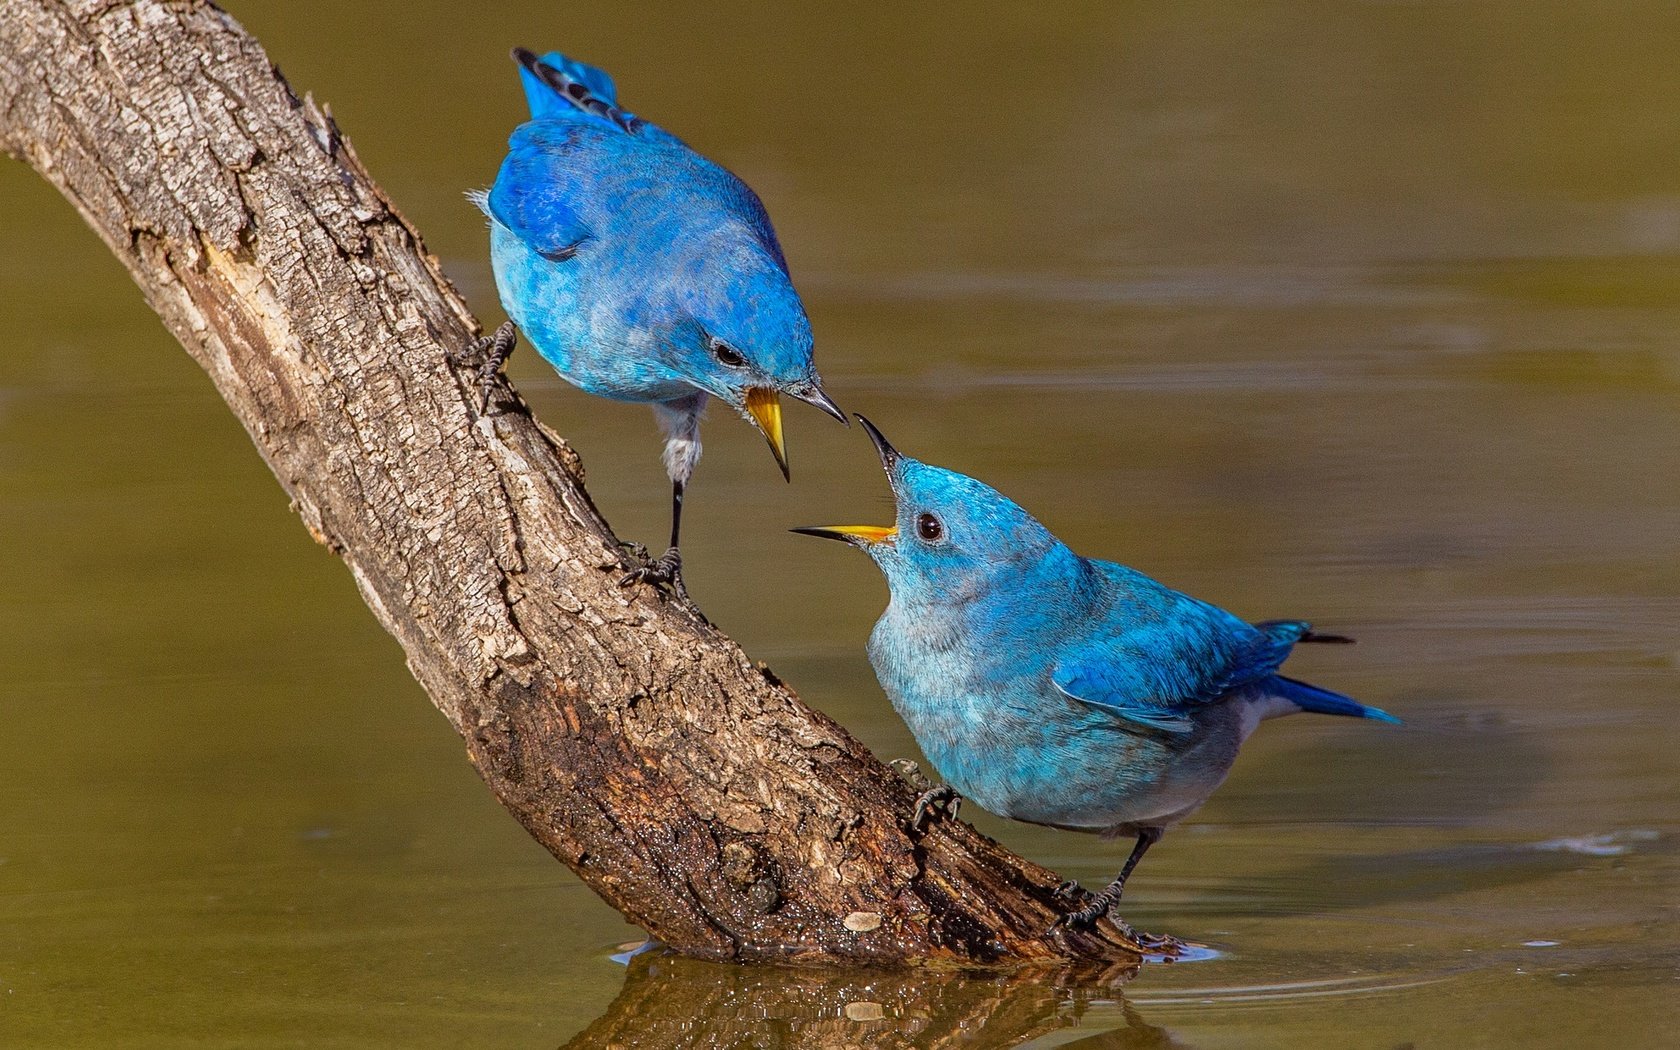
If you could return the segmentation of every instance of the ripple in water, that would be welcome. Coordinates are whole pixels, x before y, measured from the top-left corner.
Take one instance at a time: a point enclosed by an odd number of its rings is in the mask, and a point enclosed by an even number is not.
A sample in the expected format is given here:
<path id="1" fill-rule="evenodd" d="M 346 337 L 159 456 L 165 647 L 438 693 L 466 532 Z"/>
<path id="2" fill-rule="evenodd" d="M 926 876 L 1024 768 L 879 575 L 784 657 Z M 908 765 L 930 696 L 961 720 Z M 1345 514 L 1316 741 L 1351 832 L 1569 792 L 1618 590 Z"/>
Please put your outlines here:
<path id="1" fill-rule="evenodd" d="M 1534 845 L 1533 849 L 1551 852 L 1566 852 L 1597 857 L 1621 856 L 1629 852 L 1634 847 L 1630 844 L 1654 841 L 1660 837 L 1656 831 L 1645 829 L 1632 829 L 1622 831 L 1593 835 L 1552 839 Z"/>
<path id="2" fill-rule="evenodd" d="M 1214 987 L 1179 988 L 1153 993 L 1136 985 L 1128 987 L 1126 999 L 1138 1006 L 1196 1005 L 1270 1002 L 1353 997 L 1391 992 L 1439 983 L 1450 978 L 1444 975 L 1422 976 L 1411 974 L 1384 973 L 1351 977 Z"/>

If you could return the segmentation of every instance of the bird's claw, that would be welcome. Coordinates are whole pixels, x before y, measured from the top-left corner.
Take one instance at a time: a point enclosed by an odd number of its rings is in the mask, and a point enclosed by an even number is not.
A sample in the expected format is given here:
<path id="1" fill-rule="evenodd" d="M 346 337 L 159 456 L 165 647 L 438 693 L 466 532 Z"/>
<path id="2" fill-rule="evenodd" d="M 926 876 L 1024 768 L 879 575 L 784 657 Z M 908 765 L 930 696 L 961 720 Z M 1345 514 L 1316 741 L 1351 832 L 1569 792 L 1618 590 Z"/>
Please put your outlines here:
<path id="1" fill-rule="evenodd" d="M 908 759 L 899 758 L 890 761 L 886 764 L 912 787 L 919 792 L 924 792 L 933 788 L 933 784 L 920 769 L 918 763 Z"/>
<path id="2" fill-rule="evenodd" d="M 1092 895 L 1091 891 L 1087 890 L 1076 880 L 1068 879 L 1057 885 L 1052 892 L 1052 897 L 1058 900 L 1069 901 L 1087 901 Z"/>
<path id="3" fill-rule="evenodd" d="M 1059 928 L 1066 928 L 1072 930 L 1087 928 L 1106 916 L 1119 903 L 1119 896 L 1106 890 L 1100 893 L 1086 895 L 1086 905 L 1074 911 L 1063 915 L 1053 922 L 1047 930 L 1046 935 L 1052 934 Z"/>
<path id="4" fill-rule="evenodd" d="M 1170 961 L 1185 951 L 1187 943 L 1177 937 L 1138 931 L 1113 910 L 1119 903 L 1117 898 L 1103 904 L 1101 912 L 1092 912 L 1092 905 L 1058 918 L 1045 930 L 1044 937 L 1051 938 L 1061 929 L 1072 931 L 1090 927 L 1105 916 L 1123 940 L 1145 953 L 1158 954 Z"/>
<path id="5" fill-rule="evenodd" d="M 1112 919 L 1124 935 L 1147 951 L 1157 952 L 1170 956 L 1177 956 L 1187 948 L 1186 942 L 1179 938 L 1171 935 L 1161 935 L 1138 931 L 1122 921 Z"/>
<path id="6" fill-rule="evenodd" d="M 677 548 L 670 548 L 657 559 L 646 559 L 645 549 L 638 544 L 625 544 L 633 551 L 640 550 L 640 559 L 644 562 L 623 575 L 618 582 L 621 587 L 639 583 L 668 588 L 671 593 L 686 602 L 690 600 L 681 576 L 681 556 Z"/>
<path id="7" fill-rule="evenodd" d="M 947 783 L 925 790 L 917 799 L 910 822 L 912 831 L 918 835 L 925 832 L 935 814 L 951 819 L 956 819 L 963 797 Z"/>
<path id="8" fill-rule="evenodd" d="M 450 363 L 457 366 L 475 368 L 479 389 L 479 413 L 487 411 L 491 397 L 503 366 L 511 355 L 517 340 L 517 329 L 512 321 L 506 321 L 492 334 L 475 340 L 464 349 L 446 354 Z"/>

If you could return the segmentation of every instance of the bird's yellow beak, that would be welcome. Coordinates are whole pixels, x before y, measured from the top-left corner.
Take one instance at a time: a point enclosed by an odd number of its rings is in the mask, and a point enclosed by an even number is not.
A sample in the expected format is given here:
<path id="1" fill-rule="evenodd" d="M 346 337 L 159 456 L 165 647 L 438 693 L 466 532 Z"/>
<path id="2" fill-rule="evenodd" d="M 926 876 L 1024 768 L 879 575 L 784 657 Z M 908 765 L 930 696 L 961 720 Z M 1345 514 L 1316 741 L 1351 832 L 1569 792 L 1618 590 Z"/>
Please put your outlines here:
<path id="1" fill-rule="evenodd" d="M 773 389 L 765 387 L 753 387 L 748 389 L 745 400 L 745 408 L 766 439 L 786 481 L 791 479 L 785 451 L 781 418 L 781 409 L 777 392 Z"/>
<path id="2" fill-rule="evenodd" d="M 845 542 L 860 546 L 871 545 L 893 539 L 897 533 L 896 527 L 863 525 L 838 525 L 819 527 L 800 527 L 789 530 L 796 533 Z"/>

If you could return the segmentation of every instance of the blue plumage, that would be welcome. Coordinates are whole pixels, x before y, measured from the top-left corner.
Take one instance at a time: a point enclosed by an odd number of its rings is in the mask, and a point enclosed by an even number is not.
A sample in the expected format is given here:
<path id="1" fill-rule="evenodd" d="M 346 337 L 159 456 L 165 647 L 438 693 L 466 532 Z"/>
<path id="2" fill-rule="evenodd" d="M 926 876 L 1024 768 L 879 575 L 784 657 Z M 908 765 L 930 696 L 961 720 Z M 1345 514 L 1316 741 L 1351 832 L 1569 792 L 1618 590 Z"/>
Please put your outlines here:
<path id="1" fill-rule="evenodd" d="M 769 218 L 757 196 L 733 174 L 695 153 L 673 135 L 619 107 L 616 85 L 605 72 L 555 52 L 539 57 L 521 49 L 514 52 L 532 119 L 515 130 L 493 188 L 473 197 L 491 221 L 491 254 L 498 290 L 512 324 L 563 377 L 589 393 L 618 400 L 651 403 L 666 437 L 665 462 L 673 484 L 672 550 L 640 576 L 676 581 L 682 494 L 700 457 L 699 422 L 708 401 L 716 398 L 738 411 L 764 433 L 785 476 L 779 393 L 809 402 L 844 422 L 845 417 L 823 391 L 812 357 L 812 332 Z M 485 342 L 485 390 L 513 343 L 513 328 L 507 326 Z"/>
<path id="2" fill-rule="evenodd" d="M 1137 837 L 1138 843 L 1119 878 L 1069 918 L 1088 923 L 1113 906 L 1132 867 L 1164 830 L 1197 809 L 1225 779 L 1243 742 L 1261 720 L 1304 710 L 1395 722 L 1386 712 L 1277 674 L 1296 643 L 1348 639 L 1315 633 L 1302 620 L 1249 623 L 1119 564 L 1080 557 L 1014 502 L 972 478 L 900 456 L 865 419 L 886 468 L 898 510 L 893 527 L 841 526 L 795 530 L 852 543 L 868 552 L 888 579 L 892 600 L 870 636 L 868 654 L 885 691 L 948 786 L 999 816 L 1069 829 Z"/>
<path id="3" fill-rule="evenodd" d="M 581 103 L 590 95 L 606 109 L 617 109 L 616 85 L 610 75 L 600 69 L 572 59 L 555 50 L 532 62 L 529 51 L 514 51 L 514 57 L 520 66 L 520 76 L 532 119 L 553 118 L 569 121 L 581 119 L 580 114 L 589 115 L 593 107 Z M 566 82 L 577 85 L 582 91 L 567 88 Z M 546 73 L 540 71 L 539 66 L 548 69 Z"/>

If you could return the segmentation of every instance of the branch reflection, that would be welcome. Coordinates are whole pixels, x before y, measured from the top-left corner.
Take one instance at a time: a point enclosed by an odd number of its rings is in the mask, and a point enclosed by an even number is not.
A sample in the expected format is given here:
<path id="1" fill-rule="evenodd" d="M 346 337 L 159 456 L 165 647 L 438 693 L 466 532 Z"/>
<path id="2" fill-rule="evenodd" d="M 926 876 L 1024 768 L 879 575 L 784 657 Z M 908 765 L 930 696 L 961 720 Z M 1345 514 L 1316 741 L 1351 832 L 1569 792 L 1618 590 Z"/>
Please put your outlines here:
<path id="1" fill-rule="evenodd" d="M 1036 970 L 998 975 L 921 970 L 911 972 L 747 967 L 648 954 L 632 959 L 623 989 L 602 1016 L 564 1046 L 563 1050 L 617 1050 L 636 1047 L 689 1048 L 868 1048 L 930 1050 L 983 1047 L 1072 1046 L 1117 1050 L 1184 1046 L 1164 1030 L 1146 1024 L 1121 997 L 1120 989 L 1137 971 L 1135 966 L 1106 971 Z"/>

